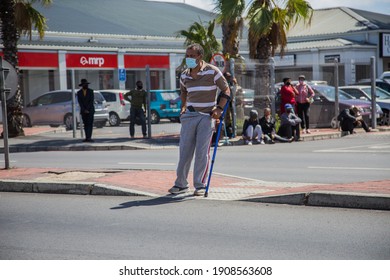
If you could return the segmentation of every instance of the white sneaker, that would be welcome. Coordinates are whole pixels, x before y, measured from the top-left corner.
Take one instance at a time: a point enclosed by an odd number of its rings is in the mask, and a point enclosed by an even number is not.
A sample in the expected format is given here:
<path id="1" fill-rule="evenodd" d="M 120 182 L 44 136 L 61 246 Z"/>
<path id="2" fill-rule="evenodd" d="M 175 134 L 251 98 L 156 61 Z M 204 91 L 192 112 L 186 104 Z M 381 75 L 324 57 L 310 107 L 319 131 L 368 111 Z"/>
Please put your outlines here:
<path id="1" fill-rule="evenodd" d="M 194 196 L 204 196 L 206 189 L 204 188 L 199 188 L 194 191 Z"/>
<path id="2" fill-rule="evenodd" d="M 265 144 L 264 140 L 261 140 L 260 144 L 263 145 Z"/>
<path id="3" fill-rule="evenodd" d="M 184 187 L 184 188 L 176 186 L 174 186 L 168 190 L 169 193 L 174 194 L 179 194 L 187 192 L 189 189 L 188 187 Z"/>
<path id="4" fill-rule="evenodd" d="M 252 141 L 247 140 L 245 141 L 246 145 L 252 145 Z"/>

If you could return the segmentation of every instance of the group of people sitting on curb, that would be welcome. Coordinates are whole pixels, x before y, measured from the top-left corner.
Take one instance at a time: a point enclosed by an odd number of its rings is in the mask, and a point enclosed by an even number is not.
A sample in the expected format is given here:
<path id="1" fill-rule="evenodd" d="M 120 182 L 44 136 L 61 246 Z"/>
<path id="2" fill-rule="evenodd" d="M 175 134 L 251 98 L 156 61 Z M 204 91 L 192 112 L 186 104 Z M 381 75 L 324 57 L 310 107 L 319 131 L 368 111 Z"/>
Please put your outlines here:
<path id="1" fill-rule="evenodd" d="M 272 117 L 270 108 L 264 108 L 264 115 L 262 118 L 258 118 L 258 112 L 255 110 L 251 110 L 249 118 L 246 118 L 244 122 L 242 135 L 247 145 L 252 145 L 253 141 L 260 144 L 274 144 L 275 141 L 282 142 L 300 141 L 299 124 L 301 123 L 301 119 L 295 115 L 293 108 L 291 104 L 285 104 L 285 112 L 281 116 L 281 121 L 280 126 L 278 132 L 276 132 L 276 122 L 274 117 Z"/>
<path id="2" fill-rule="evenodd" d="M 258 144 L 274 144 L 275 141 L 282 142 L 287 142 L 300 141 L 300 123 L 303 121 L 299 117 L 295 115 L 293 106 L 287 102 L 284 107 L 284 112 L 280 118 L 280 126 L 277 132 L 275 126 L 276 122 L 273 116 L 272 117 L 270 108 L 265 108 L 263 117 L 259 118 L 257 110 L 251 110 L 249 117 L 245 119 L 243 126 L 242 136 L 245 141 L 245 144 L 250 145 L 254 142 Z M 337 120 L 340 122 L 340 126 L 343 136 L 356 133 L 354 129 L 361 126 L 366 132 L 370 132 L 371 130 L 363 119 L 360 113 L 360 108 L 356 106 L 352 106 L 351 108 L 342 110 L 338 116 Z"/>

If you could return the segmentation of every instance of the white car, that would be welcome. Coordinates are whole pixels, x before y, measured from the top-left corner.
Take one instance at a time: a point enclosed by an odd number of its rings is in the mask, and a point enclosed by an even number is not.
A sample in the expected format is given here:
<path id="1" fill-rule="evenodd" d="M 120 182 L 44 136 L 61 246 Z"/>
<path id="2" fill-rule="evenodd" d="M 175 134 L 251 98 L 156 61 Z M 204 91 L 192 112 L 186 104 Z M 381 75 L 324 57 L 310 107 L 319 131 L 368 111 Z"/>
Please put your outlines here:
<path id="1" fill-rule="evenodd" d="M 129 120 L 130 112 L 130 102 L 124 99 L 124 96 L 127 91 L 126 90 L 112 89 L 106 89 L 104 90 L 99 90 L 102 94 L 107 102 L 109 114 L 109 124 L 112 126 L 119 126 L 122 120 Z"/>

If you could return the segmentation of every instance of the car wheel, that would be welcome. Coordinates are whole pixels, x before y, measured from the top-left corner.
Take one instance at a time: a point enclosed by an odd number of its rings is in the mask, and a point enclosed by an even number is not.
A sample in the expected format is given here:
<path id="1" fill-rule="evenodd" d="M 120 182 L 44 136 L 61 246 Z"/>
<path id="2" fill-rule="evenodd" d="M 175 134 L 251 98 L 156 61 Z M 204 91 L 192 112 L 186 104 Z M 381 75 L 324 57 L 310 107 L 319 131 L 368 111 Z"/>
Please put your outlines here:
<path id="1" fill-rule="evenodd" d="M 120 124 L 120 119 L 118 115 L 114 112 L 111 112 L 109 115 L 109 122 L 110 126 L 119 126 Z"/>
<path id="2" fill-rule="evenodd" d="M 106 122 L 98 122 L 95 124 L 96 128 L 103 128 L 106 124 Z"/>
<path id="3" fill-rule="evenodd" d="M 333 117 L 330 124 L 332 128 L 336 129 L 338 126 L 338 122 L 336 117 Z"/>
<path id="4" fill-rule="evenodd" d="M 53 128 L 56 128 L 60 126 L 58 125 L 50 124 L 49 126 Z"/>
<path id="5" fill-rule="evenodd" d="M 66 128 L 66 130 L 72 130 L 73 128 L 73 118 L 72 114 L 66 114 L 64 118 L 64 124 Z"/>
<path id="6" fill-rule="evenodd" d="M 380 123 L 378 124 L 383 125 L 390 125 L 390 115 L 389 117 L 390 113 L 389 115 L 390 112 L 386 110 L 383 110 L 383 114 L 381 118 L 380 119 Z"/>
<path id="7" fill-rule="evenodd" d="M 152 110 L 151 113 L 151 123 L 154 124 L 158 124 L 160 121 L 160 117 L 158 113 L 156 112 L 158 111 Z"/>
<path id="8" fill-rule="evenodd" d="M 176 123 L 180 123 L 180 118 L 178 117 L 174 118 L 170 118 L 170 121 Z"/>
<path id="9" fill-rule="evenodd" d="M 23 127 L 32 127 L 31 121 L 28 115 L 24 114 L 23 113 L 23 118 L 22 123 Z"/>

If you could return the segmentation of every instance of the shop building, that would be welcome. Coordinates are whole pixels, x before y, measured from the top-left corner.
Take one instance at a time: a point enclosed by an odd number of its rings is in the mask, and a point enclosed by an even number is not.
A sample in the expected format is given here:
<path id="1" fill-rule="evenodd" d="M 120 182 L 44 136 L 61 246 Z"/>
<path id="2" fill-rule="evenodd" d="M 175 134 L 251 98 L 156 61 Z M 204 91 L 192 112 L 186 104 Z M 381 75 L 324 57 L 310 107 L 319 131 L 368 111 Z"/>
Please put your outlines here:
<path id="1" fill-rule="evenodd" d="M 177 70 L 184 57 L 184 38 L 177 38 L 178 30 L 187 29 L 194 22 L 201 20 L 205 23 L 216 18 L 214 14 L 199 8 L 180 3 L 157 2 L 140 0 L 125 1 L 121 0 L 68 0 L 54 2 L 50 8 L 37 7 L 48 20 L 48 29 L 42 41 L 35 36 L 32 41 L 22 38 L 19 44 L 19 65 L 23 78 L 23 91 L 25 104 L 48 90 L 72 88 L 71 71 L 75 71 L 76 89 L 81 78 L 87 78 L 91 83 L 91 88 L 98 89 L 120 88 L 125 89 L 134 88 L 137 80 L 145 81 L 146 66 L 150 68 L 151 88 L 177 89 Z M 339 62 L 340 84 L 345 85 L 369 77 L 370 57 L 375 56 L 377 63 L 377 75 L 390 69 L 390 16 L 342 7 L 326 9 L 315 10 L 310 26 L 304 26 L 299 23 L 289 31 L 287 49 L 283 58 L 276 56 L 276 82 L 281 81 L 284 76 L 294 77 L 302 73 L 310 80 L 325 80 L 332 85 L 333 62 L 336 58 Z M 240 44 L 240 54 L 249 62 L 247 38 L 245 31 Z M 217 38 L 222 38 L 221 28 L 217 26 L 214 31 Z"/>

